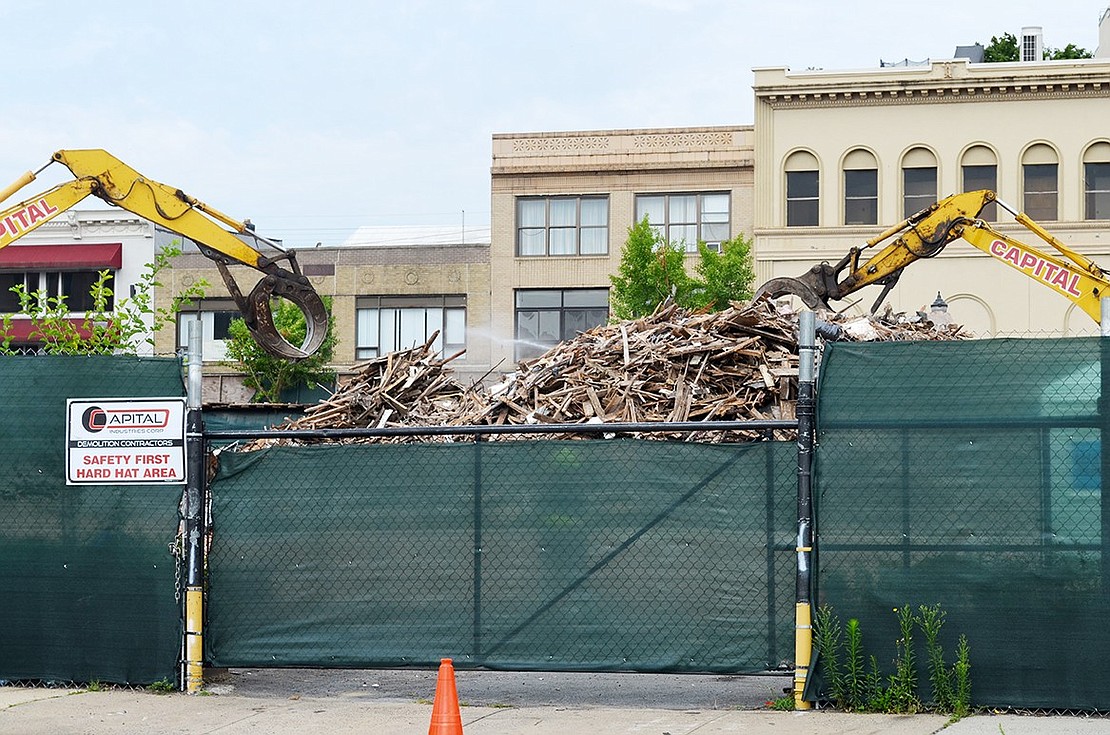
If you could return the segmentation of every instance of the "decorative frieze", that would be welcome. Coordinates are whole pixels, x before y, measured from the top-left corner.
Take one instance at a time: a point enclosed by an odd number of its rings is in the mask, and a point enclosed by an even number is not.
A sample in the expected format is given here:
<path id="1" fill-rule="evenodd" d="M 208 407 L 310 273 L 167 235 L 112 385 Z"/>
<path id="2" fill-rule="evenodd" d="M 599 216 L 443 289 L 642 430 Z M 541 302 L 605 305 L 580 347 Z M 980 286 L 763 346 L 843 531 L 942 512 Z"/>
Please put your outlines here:
<path id="1" fill-rule="evenodd" d="M 707 131 L 702 132 L 650 134 L 637 135 L 632 138 L 632 148 L 637 149 L 661 150 L 670 149 L 712 148 L 731 146 L 733 142 L 733 137 L 731 131 Z"/>
<path id="2" fill-rule="evenodd" d="M 513 140 L 513 153 L 581 152 L 592 152 L 609 150 L 610 144 L 610 136 L 560 136 L 558 137 L 536 137 L 518 138 Z"/>

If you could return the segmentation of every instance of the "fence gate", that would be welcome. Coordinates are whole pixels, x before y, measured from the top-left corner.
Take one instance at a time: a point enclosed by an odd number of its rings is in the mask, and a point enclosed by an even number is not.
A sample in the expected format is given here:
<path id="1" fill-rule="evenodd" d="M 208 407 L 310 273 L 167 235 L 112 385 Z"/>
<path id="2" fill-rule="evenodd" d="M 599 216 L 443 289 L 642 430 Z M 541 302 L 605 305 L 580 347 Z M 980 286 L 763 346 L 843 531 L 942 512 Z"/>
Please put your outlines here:
<path id="1" fill-rule="evenodd" d="M 447 655 L 459 665 L 514 669 L 724 672 L 763 671 L 793 661 L 794 553 L 797 451 L 794 443 L 711 444 L 640 439 L 558 440 L 530 437 L 488 442 L 477 437 L 451 443 L 278 446 L 255 452 L 223 452 L 211 491 L 213 538 L 210 552 L 206 658 L 215 666 L 373 667 L 434 664 Z"/>

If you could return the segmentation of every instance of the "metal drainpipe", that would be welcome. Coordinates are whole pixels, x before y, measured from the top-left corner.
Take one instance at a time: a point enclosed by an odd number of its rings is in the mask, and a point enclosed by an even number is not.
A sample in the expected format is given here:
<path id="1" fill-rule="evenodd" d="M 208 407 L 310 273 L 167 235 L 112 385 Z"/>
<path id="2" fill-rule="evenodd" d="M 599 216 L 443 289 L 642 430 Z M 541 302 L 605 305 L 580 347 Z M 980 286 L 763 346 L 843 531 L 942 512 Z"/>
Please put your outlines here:
<path id="1" fill-rule="evenodd" d="M 185 503 L 186 563 L 185 604 L 185 670 L 181 688 L 189 693 L 198 693 L 203 686 L 203 638 L 204 540 L 204 486 L 206 481 L 201 410 L 202 370 L 202 326 L 197 320 L 189 320 L 188 326 L 186 445 L 187 481 Z"/>
<path id="2" fill-rule="evenodd" d="M 799 373 L 796 415 L 798 420 L 797 501 L 798 520 L 797 543 L 795 649 L 794 698 L 796 710 L 810 709 L 811 704 L 803 699 L 811 659 L 813 642 L 811 598 L 813 537 L 812 516 L 812 461 L 814 442 L 815 408 L 815 314 L 811 311 L 802 311 L 799 316 Z"/>

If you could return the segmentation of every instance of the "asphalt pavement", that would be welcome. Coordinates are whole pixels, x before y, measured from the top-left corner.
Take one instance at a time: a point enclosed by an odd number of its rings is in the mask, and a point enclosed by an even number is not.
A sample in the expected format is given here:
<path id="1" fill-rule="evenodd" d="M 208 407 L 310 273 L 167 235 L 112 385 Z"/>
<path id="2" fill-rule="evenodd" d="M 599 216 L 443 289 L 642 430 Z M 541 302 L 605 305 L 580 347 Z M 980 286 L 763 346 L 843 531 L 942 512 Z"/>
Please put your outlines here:
<path id="1" fill-rule="evenodd" d="M 1031 735 L 1039 732 L 1066 735 L 1110 735 L 1110 719 L 1068 716 L 976 715 L 951 724 L 941 715 L 865 715 L 826 711 L 780 712 L 767 709 L 763 704 L 790 682 L 786 676 L 681 676 L 618 674 L 554 674 L 546 672 L 459 672 L 455 674 L 465 735 L 567 734 L 710 735 L 729 733 L 760 735 L 795 733 L 818 735 L 933 735 Z M 137 733 L 156 735 L 256 735 L 260 733 L 393 733 L 404 735 L 428 733 L 437 672 L 421 670 L 355 671 L 273 670 L 242 669 L 216 675 L 201 695 L 165 694 L 119 688 L 101 691 L 0 686 L 0 733 L 17 735 L 119 735 Z"/>

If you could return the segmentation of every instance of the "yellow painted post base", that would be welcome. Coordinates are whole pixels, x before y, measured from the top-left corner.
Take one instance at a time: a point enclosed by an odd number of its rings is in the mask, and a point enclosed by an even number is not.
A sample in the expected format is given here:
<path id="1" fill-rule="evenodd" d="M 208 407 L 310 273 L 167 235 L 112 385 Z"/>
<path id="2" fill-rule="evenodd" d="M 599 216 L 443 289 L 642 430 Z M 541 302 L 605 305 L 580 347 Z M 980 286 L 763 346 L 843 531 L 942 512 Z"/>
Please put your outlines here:
<path id="1" fill-rule="evenodd" d="M 809 672 L 812 650 L 812 632 L 811 607 L 809 603 L 798 603 L 796 608 L 795 653 L 794 696 L 795 710 L 806 710 L 811 708 L 811 703 L 803 699 L 804 691 Z"/>
<path id="2" fill-rule="evenodd" d="M 202 634 L 203 618 L 203 590 L 199 587 L 187 587 L 186 592 L 186 672 L 185 691 L 189 693 L 198 693 L 203 687 L 203 638 Z"/>

